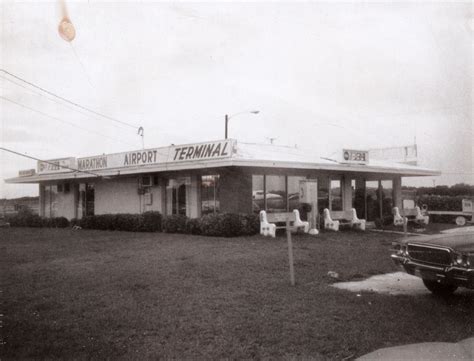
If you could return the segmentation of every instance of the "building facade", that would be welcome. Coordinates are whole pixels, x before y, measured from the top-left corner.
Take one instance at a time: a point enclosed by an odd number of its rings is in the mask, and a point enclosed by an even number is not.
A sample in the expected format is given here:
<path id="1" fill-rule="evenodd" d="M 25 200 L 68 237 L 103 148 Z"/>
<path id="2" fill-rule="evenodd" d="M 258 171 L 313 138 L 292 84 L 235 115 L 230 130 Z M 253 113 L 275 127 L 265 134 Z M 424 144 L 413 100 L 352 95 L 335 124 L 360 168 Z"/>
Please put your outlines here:
<path id="1" fill-rule="evenodd" d="M 80 158 L 71 157 L 38 162 L 37 170 L 20 171 L 18 177 L 6 181 L 10 183 L 39 183 L 39 214 L 45 217 L 63 216 L 69 219 L 98 214 L 135 213 L 158 211 L 165 215 L 180 214 L 193 218 L 216 212 L 251 213 L 264 209 L 268 211 L 286 211 L 299 208 L 303 202 L 301 185 L 310 180 L 318 186 L 311 202 L 320 212 L 325 208 L 332 210 L 348 210 L 355 207 L 359 217 L 371 220 L 390 214 L 393 206 L 401 207 L 403 201 L 401 187 L 403 177 L 440 175 L 437 171 L 406 164 L 369 160 L 367 151 L 343 150 L 340 157 L 335 159 L 324 158 L 302 149 L 265 144 L 242 143 L 232 139 L 200 143 L 180 145 Z"/>

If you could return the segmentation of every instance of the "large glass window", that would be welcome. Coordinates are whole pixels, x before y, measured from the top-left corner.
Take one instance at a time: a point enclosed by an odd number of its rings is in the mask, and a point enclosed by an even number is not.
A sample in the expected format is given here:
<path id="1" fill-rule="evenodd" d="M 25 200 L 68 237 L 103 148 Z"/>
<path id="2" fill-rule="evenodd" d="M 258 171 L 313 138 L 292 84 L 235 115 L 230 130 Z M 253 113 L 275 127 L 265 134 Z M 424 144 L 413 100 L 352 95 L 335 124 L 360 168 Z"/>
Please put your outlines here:
<path id="1" fill-rule="evenodd" d="M 202 215 L 219 212 L 220 208 L 219 195 L 219 175 L 205 175 L 201 177 L 201 211 Z"/>
<path id="2" fill-rule="evenodd" d="M 393 181 L 391 180 L 386 180 L 381 182 L 382 190 L 382 213 L 384 217 L 389 216 L 392 214 L 393 204 Z"/>
<path id="3" fill-rule="evenodd" d="M 252 196 L 253 212 L 256 213 L 260 212 L 260 210 L 264 210 L 265 208 L 265 199 L 264 192 L 265 194 L 264 183 L 264 176 L 262 175 L 253 175 L 252 178 Z"/>
<path id="4" fill-rule="evenodd" d="M 83 208 L 85 211 L 85 216 L 90 216 L 94 215 L 95 194 L 94 189 L 94 185 L 89 183 L 88 182 L 85 186 L 85 200 L 84 198 L 85 205 Z"/>
<path id="5" fill-rule="evenodd" d="M 329 178 L 327 177 L 319 177 L 318 180 L 318 205 L 319 213 L 322 214 L 324 209 L 327 208 L 329 209 Z"/>
<path id="6" fill-rule="evenodd" d="M 306 177 L 289 176 L 288 179 L 288 210 L 291 211 L 295 209 L 299 209 L 301 208 L 300 191 L 300 181 L 306 179 Z"/>
<path id="7" fill-rule="evenodd" d="M 270 212 L 287 212 L 287 203 L 286 180 L 286 176 L 267 175 L 265 178 L 265 190 L 266 210 Z"/>
<path id="8" fill-rule="evenodd" d="M 378 185 L 378 181 L 366 181 L 366 219 L 369 221 L 373 221 L 378 218 L 380 218 L 380 206 L 379 201 L 380 197 L 380 193 Z"/>
<path id="9" fill-rule="evenodd" d="M 57 185 L 46 185 L 44 188 L 43 198 L 44 216 L 47 217 L 56 217 L 57 215 L 57 194 L 58 192 Z"/>
<path id="10" fill-rule="evenodd" d="M 342 211 L 343 207 L 342 206 L 342 186 L 341 180 L 331 180 L 330 185 L 330 210 L 335 211 Z"/>
<path id="11" fill-rule="evenodd" d="M 352 193 L 352 207 L 355 208 L 358 217 L 366 219 L 365 218 L 365 180 L 361 179 L 357 179 L 359 180 L 353 180 L 351 181 Z"/>

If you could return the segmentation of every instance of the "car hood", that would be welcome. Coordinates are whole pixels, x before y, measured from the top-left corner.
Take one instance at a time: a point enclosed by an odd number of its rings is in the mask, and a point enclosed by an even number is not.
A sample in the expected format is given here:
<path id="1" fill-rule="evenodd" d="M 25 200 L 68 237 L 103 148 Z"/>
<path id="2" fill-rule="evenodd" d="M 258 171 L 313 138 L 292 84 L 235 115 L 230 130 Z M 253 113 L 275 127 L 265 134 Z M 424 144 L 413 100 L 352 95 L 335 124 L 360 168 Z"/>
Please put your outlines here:
<path id="1" fill-rule="evenodd" d="M 403 240 L 402 243 L 410 243 L 427 244 L 439 246 L 448 247 L 456 251 L 467 253 L 474 253 L 474 232 L 472 233 L 467 233 L 430 235 L 422 236 L 411 237 Z"/>

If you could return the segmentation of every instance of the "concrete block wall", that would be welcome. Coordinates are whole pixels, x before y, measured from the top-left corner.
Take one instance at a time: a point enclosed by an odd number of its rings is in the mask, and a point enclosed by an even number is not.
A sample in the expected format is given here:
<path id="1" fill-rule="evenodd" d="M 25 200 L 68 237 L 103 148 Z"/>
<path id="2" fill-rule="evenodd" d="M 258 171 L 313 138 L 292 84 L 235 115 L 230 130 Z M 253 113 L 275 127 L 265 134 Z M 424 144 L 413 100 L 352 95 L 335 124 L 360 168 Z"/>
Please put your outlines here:
<path id="1" fill-rule="evenodd" d="M 230 171 L 223 172 L 220 177 L 220 211 L 223 213 L 252 213 L 252 175 L 244 173 L 238 170 L 228 170 Z"/>
<path id="2" fill-rule="evenodd" d="M 76 202 L 74 189 L 71 185 L 69 193 L 61 192 L 56 193 L 56 216 L 61 216 L 66 218 L 69 220 L 77 217 L 76 212 Z"/>
<path id="3" fill-rule="evenodd" d="M 104 214 L 131 213 L 141 213 L 141 201 L 140 196 L 138 193 L 138 181 L 136 177 L 121 178 L 101 181 L 94 184 L 95 190 L 95 215 Z"/>

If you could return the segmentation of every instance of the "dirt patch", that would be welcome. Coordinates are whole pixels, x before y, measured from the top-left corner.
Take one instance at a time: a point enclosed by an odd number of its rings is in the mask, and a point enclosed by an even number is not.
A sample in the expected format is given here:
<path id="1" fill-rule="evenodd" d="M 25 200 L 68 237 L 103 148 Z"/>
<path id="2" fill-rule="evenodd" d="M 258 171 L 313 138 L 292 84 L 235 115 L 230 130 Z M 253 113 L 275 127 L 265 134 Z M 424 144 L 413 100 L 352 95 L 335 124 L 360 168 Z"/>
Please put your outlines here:
<path id="1" fill-rule="evenodd" d="M 421 279 L 403 272 L 396 272 L 379 275 L 376 275 L 360 281 L 342 282 L 335 283 L 331 286 L 341 289 L 347 290 L 353 292 L 373 292 L 381 294 L 396 295 L 425 295 L 431 293 L 425 287 Z M 456 294 L 474 295 L 474 291 L 463 288 L 459 288 L 456 292 Z"/>
<path id="2" fill-rule="evenodd" d="M 341 282 L 333 284 L 334 287 L 347 290 L 354 292 L 373 292 L 394 295 L 411 295 L 428 294 L 430 293 L 424 286 L 420 278 L 401 272 L 395 272 L 386 274 L 373 276 L 364 280 L 351 282 Z"/>

